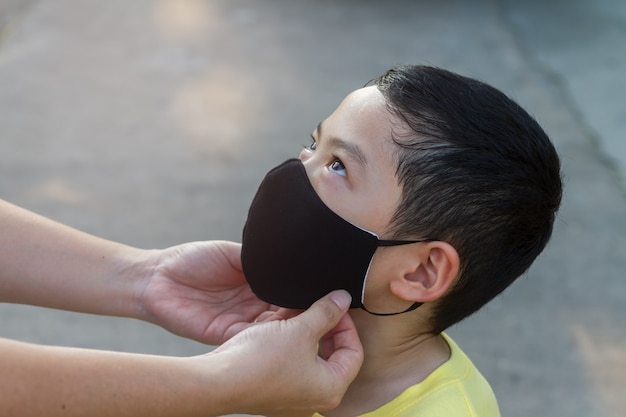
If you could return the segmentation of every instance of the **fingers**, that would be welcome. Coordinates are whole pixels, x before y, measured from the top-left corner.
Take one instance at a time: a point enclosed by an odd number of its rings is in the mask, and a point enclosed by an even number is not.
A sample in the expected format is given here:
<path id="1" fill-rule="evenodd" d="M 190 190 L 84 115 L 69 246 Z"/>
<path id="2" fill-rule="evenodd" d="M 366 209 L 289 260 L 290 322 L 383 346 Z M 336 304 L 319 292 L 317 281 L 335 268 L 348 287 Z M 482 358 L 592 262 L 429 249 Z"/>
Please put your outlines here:
<path id="1" fill-rule="evenodd" d="M 363 351 L 354 323 L 346 313 L 350 304 L 350 295 L 342 290 L 329 294 L 295 317 L 279 320 L 272 320 L 249 327 L 213 351 L 212 355 L 221 355 L 225 363 L 238 364 L 229 368 L 229 376 L 234 381 L 231 386 L 251 387 L 238 404 L 238 409 L 233 411 L 256 415 L 279 416 L 311 415 L 314 411 L 324 411 L 334 408 L 339 404 L 349 385 L 354 380 L 363 360 Z M 294 315 L 295 310 L 279 309 L 275 318 Z M 318 356 L 318 345 L 326 345 L 326 354 L 322 357 Z"/>
<path id="2" fill-rule="evenodd" d="M 212 242 L 223 255 L 224 257 L 235 270 L 240 271 L 242 270 L 241 261 L 241 244 L 236 242 L 226 241 L 216 241 Z"/>
<path id="3" fill-rule="evenodd" d="M 326 360 L 328 368 L 335 376 L 332 381 L 337 384 L 337 390 L 344 391 L 356 376 L 363 361 L 363 349 L 354 323 L 347 313 L 351 300 L 350 295 L 344 291 L 335 291 L 315 303 L 306 311 L 296 318 L 302 321 L 314 332 L 315 341 L 321 340 L 323 358 Z"/>
<path id="4" fill-rule="evenodd" d="M 270 306 L 268 310 L 263 312 L 258 315 L 254 321 L 256 323 L 261 323 L 270 321 L 281 320 L 286 320 L 295 317 L 300 314 L 303 310 L 299 310 L 284 308 L 279 308 L 274 306 Z"/>
<path id="5" fill-rule="evenodd" d="M 307 310 L 298 316 L 297 320 L 302 322 L 314 331 L 314 336 L 318 341 L 325 334 L 334 328 L 347 311 L 351 301 L 351 297 L 346 291 L 338 290 L 331 293 L 316 302 Z"/>
<path id="6" fill-rule="evenodd" d="M 326 353 L 328 365 L 331 367 L 341 380 L 351 382 L 356 376 L 362 364 L 364 356 L 362 346 L 355 326 L 350 316 L 345 314 L 335 328 L 331 330 L 329 337 L 332 337 L 332 343 L 328 344 Z"/>

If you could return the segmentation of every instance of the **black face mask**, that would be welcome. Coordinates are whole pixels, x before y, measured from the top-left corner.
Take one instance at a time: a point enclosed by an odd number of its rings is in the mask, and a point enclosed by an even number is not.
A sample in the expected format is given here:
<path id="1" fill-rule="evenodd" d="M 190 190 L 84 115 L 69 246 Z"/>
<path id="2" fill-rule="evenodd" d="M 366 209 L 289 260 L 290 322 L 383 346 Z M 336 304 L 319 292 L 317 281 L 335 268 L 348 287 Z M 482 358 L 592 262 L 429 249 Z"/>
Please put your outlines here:
<path id="1" fill-rule="evenodd" d="M 352 308 L 362 308 L 369 312 L 363 304 L 364 291 L 367 275 L 373 255 L 378 246 L 393 246 L 420 242 L 428 240 L 403 241 L 380 240 L 376 234 L 353 225 L 334 213 L 318 196 L 309 180 L 302 162 L 297 159 L 290 159 L 270 171 L 261 184 L 252 202 L 244 229 L 241 259 L 244 274 L 252 290 L 259 299 L 278 306 L 297 309 L 305 309 L 332 290 L 341 289 L 347 290 L 352 296 Z M 402 313 L 416 309 L 422 303 L 415 303 L 406 310 L 396 313 L 370 313 L 380 315 L 389 315 Z"/>

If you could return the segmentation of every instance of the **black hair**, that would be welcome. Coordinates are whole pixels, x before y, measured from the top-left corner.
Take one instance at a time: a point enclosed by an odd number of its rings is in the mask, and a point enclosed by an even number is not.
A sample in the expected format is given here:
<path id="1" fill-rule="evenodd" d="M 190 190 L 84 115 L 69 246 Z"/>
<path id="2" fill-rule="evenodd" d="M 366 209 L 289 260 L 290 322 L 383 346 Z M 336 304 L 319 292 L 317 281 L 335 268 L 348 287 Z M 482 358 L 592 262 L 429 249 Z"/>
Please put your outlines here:
<path id="1" fill-rule="evenodd" d="M 395 129 L 393 139 L 397 146 L 397 175 L 402 188 L 402 199 L 391 221 L 391 228 L 396 238 L 425 237 L 446 241 L 456 249 L 460 258 L 460 272 L 454 284 L 443 297 L 436 302 L 432 319 L 433 331 L 438 333 L 475 312 L 501 292 L 526 271 L 545 247 L 551 235 L 562 192 L 562 184 L 559 158 L 553 145 L 538 123 L 521 107 L 500 91 L 482 82 L 434 67 L 410 65 L 392 68 L 373 82 L 386 98 L 388 108 L 411 129 Z"/>

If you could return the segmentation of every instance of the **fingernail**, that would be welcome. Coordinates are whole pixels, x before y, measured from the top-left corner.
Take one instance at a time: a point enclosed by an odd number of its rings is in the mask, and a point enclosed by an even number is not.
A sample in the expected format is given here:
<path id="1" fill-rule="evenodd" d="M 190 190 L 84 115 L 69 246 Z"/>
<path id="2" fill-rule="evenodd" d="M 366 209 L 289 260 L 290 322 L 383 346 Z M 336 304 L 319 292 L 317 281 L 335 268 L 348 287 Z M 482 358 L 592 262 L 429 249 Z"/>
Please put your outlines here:
<path id="1" fill-rule="evenodd" d="M 331 292 L 330 298 L 338 305 L 340 309 L 347 309 L 351 302 L 351 297 L 349 293 L 343 290 L 339 290 L 332 293 Z"/>

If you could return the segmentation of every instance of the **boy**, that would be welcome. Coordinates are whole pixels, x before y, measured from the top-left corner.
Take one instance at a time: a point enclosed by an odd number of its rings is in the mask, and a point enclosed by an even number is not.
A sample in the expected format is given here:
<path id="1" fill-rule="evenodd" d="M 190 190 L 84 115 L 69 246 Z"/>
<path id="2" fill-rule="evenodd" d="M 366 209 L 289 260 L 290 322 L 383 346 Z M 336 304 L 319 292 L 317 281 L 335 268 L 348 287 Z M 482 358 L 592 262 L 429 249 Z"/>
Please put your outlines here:
<path id="1" fill-rule="evenodd" d="M 351 93 L 313 133 L 313 143 L 302 151 L 298 160 L 290 160 L 268 173 L 252 203 L 243 236 L 242 259 L 244 272 L 256 296 L 270 303 L 291 308 L 304 308 L 331 289 L 342 288 L 352 293 L 354 309 L 350 311 L 364 345 L 365 363 L 338 408 L 324 415 L 328 417 L 378 416 L 485 417 L 500 416 L 491 387 L 461 350 L 443 331 L 479 309 L 524 273 L 549 241 L 562 192 L 559 157 L 545 133 L 525 111 L 499 91 L 483 83 L 432 67 L 402 66 L 389 70 L 371 85 Z"/>

